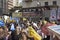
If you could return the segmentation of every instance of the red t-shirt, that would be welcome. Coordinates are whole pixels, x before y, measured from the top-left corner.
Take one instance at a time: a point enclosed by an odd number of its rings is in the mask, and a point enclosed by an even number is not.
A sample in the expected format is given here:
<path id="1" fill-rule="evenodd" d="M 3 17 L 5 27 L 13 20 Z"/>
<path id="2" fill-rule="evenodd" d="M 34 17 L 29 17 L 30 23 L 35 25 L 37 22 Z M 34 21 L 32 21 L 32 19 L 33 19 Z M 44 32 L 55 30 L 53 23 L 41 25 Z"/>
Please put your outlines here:
<path id="1" fill-rule="evenodd" d="M 43 26 L 42 27 L 42 31 L 45 35 L 49 35 L 48 27 L 53 25 L 55 24 L 52 24 L 48 22 L 48 23 Z"/>

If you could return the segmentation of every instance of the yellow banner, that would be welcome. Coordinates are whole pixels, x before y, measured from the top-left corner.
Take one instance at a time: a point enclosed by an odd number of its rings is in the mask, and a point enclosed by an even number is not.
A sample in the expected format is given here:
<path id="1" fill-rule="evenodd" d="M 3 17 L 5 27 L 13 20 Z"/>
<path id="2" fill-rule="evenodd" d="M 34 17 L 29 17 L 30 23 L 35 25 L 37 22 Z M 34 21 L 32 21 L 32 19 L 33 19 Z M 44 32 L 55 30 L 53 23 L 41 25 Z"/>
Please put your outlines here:
<path id="1" fill-rule="evenodd" d="M 13 14 L 12 12 L 12 17 L 22 17 L 22 12 L 17 12 L 19 13 L 14 12 Z"/>

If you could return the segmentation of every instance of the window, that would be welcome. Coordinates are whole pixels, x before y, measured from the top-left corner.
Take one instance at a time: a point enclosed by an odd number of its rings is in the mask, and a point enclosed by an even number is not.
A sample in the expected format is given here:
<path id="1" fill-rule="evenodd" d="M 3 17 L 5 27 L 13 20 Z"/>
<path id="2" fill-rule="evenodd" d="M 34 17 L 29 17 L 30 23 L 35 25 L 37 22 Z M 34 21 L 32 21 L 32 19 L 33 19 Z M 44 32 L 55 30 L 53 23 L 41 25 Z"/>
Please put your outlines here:
<path id="1" fill-rule="evenodd" d="M 45 2 L 45 6 L 48 6 L 48 2 Z"/>
<path id="2" fill-rule="evenodd" d="M 57 1 L 53 1 L 53 5 L 57 5 Z"/>

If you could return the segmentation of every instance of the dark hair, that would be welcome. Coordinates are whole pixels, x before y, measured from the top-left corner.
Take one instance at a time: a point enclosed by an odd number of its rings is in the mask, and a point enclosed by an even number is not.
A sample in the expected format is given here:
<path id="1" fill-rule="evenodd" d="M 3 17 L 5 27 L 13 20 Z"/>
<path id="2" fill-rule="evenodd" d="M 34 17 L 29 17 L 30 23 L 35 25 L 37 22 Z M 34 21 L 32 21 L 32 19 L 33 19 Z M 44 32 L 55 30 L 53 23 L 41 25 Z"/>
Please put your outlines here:
<path id="1" fill-rule="evenodd" d="M 42 18 L 39 19 L 42 20 Z"/>
<path id="2" fill-rule="evenodd" d="M 45 19 L 47 22 L 51 22 L 50 21 L 48 17 L 45 17 Z"/>
<path id="3" fill-rule="evenodd" d="M 4 27 L 1 26 L 0 29 L 1 27 L 4 31 Z"/>
<path id="4" fill-rule="evenodd" d="M 15 25 L 18 26 L 18 24 Z"/>

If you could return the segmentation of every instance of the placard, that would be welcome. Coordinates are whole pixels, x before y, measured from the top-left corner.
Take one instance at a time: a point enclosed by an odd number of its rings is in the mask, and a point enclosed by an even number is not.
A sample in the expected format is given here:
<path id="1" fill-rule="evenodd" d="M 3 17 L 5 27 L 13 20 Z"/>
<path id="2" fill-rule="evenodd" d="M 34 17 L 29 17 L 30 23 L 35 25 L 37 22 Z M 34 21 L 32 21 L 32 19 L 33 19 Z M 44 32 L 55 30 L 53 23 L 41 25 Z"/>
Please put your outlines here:
<path id="1" fill-rule="evenodd" d="M 60 36 L 60 25 L 55 25 L 53 26 L 49 26 L 48 28 L 53 31 L 59 34 Z"/>

